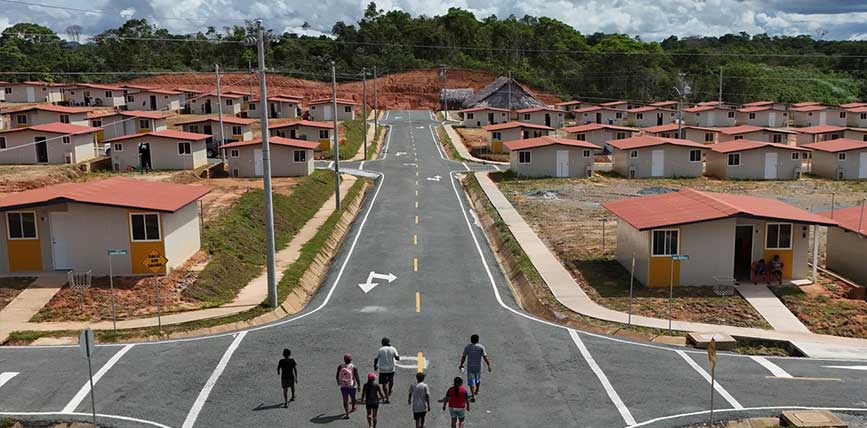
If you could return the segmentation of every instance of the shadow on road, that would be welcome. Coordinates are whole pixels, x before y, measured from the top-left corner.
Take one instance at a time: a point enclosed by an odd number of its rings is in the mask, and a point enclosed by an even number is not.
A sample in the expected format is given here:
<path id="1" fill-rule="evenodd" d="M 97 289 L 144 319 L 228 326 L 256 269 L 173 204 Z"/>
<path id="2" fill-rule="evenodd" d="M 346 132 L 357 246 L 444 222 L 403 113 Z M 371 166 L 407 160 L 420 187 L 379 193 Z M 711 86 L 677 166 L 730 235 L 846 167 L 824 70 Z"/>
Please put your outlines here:
<path id="1" fill-rule="evenodd" d="M 255 411 L 270 410 L 281 408 L 283 408 L 283 404 L 281 401 L 280 403 L 268 405 L 264 405 L 264 403 L 261 403 L 251 410 Z"/>
<path id="2" fill-rule="evenodd" d="M 317 424 L 327 424 L 336 421 L 344 419 L 344 414 L 342 413 L 337 415 L 328 416 L 321 414 L 311 419 L 310 418 L 310 422 Z"/>

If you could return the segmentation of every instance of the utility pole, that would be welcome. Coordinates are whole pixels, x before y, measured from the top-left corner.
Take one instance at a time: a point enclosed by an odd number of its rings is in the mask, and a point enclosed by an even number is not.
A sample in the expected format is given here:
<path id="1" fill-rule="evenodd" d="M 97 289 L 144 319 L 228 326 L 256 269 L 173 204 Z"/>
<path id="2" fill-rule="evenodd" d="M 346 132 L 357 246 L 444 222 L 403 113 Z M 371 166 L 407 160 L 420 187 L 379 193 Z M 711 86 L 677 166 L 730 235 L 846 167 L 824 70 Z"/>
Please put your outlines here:
<path id="1" fill-rule="evenodd" d="M 674 88 L 677 93 L 679 97 L 678 112 L 678 131 L 677 138 L 683 139 L 682 133 L 683 119 L 683 107 L 685 100 L 686 96 L 690 94 L 691 89 L 687 83 L 685 77 L 686 77 L 685 73 L 678 73 L 678 85 Z"/>
<path id="2" fill-rule="evenodd" d="M 724 67 L 720 66 L 719 73 L 719 88 L 718 103 L 720 107 L 722 106 L 723 80 L 723 68 Z"/>
<path id="3" fill-rule="evenodd" d="M 362 68 L 363 80 L 363 87 L 362 110 L 362 121 L 363 125 L 362 129 L 363 135 L 363 142 L 364 158 L 365 162 L 368 158 L 367 139 L 368 132 L 367 131 L 368 124 L 367 113 L 366 88 L 366 68 Z"/>
<path id="4" fill-rule="evenodd" d="M 271 168 L 268 123 L 268 114 L 260 114 L 260 121 L 262 132 L 263 177 L 265 218 L 266 252 L 267 259 L 266 263 L 269 307 L 278 307 L 276 281 L 273 204 L 272 195 Z M 264 42 L 265 34 L 261 19 L 256 21 L 257 27 L 257 45 L 260 100 L 267 100 L 266 76 L 265 67 L 265 46 Z"/>
<path id="5" fill-rule="evenodd" d="M 379 113 L 377 99 L 377 91 L 376 87 L 377 75 L 377 68 L 375 65 L 373 68 L 373 101 L 374 121 L 374 125 L 375 129 L 378 129 L 378 117 Z"/>
<path id="6" fill-rule="evenodd" d="M 221 92 L 221 88 L 220 84 L 221 78 L 220 73 L 219 64 L 215 64 L 216 82 L 216 87 L 218 102 L 219 133 L 220 140 L 217 145 L 217 147 L 221 154 L 221 159 L 225 164 L 226 160 L 226 156 L 225 151 L 221 149 L 222 146 L 225 142 L 224 133 L 222 101 Z"/>
<path id="7" fill-rule="evenodd" d="M 334 150 L 333 148 L 334 160 L 335 186 L 335 206 L 338 211 L 340 208 L 340 177 L 339 166 L 340 162 L 339 155 L 339 141 L 337 119 L 337 106 L 336 83 L 336 69 L 334 61 L 331 61 L 332 75 L 332 92 L 333 126 L 333 138 Z"/>
<path id="8" fill-rule="evenodd" d="M 511 70 L 509 70 L 508 75 L 508 103 L 507 108 L 509 111 L 507 119 L 509 121 L 511 121 L 511 112 L 512 108 L 511 99 L 512 99 L 511 95 L 511 87 L 512 77 Z"/>

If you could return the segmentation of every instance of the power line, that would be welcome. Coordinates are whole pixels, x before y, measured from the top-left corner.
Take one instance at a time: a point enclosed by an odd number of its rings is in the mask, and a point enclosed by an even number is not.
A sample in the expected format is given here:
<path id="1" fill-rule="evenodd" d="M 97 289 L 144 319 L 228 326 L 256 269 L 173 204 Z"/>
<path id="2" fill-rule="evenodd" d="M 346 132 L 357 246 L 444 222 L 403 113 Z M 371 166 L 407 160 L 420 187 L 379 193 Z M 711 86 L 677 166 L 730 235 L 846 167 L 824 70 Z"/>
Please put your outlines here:
<path id="1" fill-rule="evenodd" d="M 121 11 L 111 11 L 90 9 L 86 9 L 54 5 L 16 0 L 0 0 L 1 2 L 26 6 L 29 6 L 68 11 L 75 12 L 108 15 L 113 15 L 122 16 Z M 152 18 L 163 20 L 192 21 L 205 21 L 214 20 L 211 18 L 181 18 L 161 16 L 151 15 Z M 220 18 L 216 21 L 247 21 L 246 19 L 234 18 Z"/>

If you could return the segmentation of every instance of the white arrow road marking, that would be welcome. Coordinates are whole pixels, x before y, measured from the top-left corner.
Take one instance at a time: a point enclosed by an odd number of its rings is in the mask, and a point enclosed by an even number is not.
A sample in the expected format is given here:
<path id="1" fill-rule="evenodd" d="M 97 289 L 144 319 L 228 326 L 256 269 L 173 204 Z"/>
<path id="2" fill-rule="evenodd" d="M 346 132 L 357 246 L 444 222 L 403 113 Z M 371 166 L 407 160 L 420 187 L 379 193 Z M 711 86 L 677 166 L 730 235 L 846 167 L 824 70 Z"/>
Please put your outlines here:
<path id="1" fill-rule="evenodd" d="M 136 345 L 130 344 L 125 346 L 111 357 L 93 376 L 93 380 L 92 382 L 95 388 L 101 378 L 131 349 Z M 76 394 L 61 411 L 63 413 L 73 413 L 91 391 L 91 386 L 89 381 L 87 381 Z"/>
<path id="2" fill-rule="evenodd" d="M 793 376 L 788 373 L 780 367 L 770 361 L 764 357 L 760 356 L 750 356 L 751 359 L 765 368 L 770 371 L 773 376 L 779 378 L 793 378 Z"/>
<path id="3" fill-rule="evenodd" d="M 414 356 L 401 356 L 400 362 L 395 362 L 395 366 L 404 369 L 408 369 L 417 370 L 418 366 L 418 357 Z M 426 371 L 429 366 L 430 361 L 427 357 L 422 357 L 423 363 L 423 367 Z M 411 364 L 404 364 L 404 362 L 414 362 Z"/>
<path id="4" fill-rule="evenodd" d="M 0 372 L 0 387 L 1 387 L 10 380 L 19 374 L 19 372 Z"/>
<path id="5" fill-rule="evenodd" d="M 405 152 L 400 152 L 400 151 L 395 153 L 395 156 L 400 156 L 408 154 Z"/>
<path id="6" fill-rule="evenodd" d="M 375 279 L 385 280 L 389 283 L 391 283 L 396 279 L 395 275 L 391 273 L 387 274 L 381 274 L 371 271 L 368 277 L 366 282 L 358 284 L 362 291 L 366 294 L 378 285 L 378 283 L 371 282 Z"/>
<path id="7" fill-rule="evenodd" d="M 417 166 L 417 164 L 415 163 L 403 163 L 403 166 Z"/>
<path id="8" fill-rule="evenodd" d="M 861 365 L 863 366 L 822 366 L 823 368 L 838 369 L 852 370 L 863 371 L 867 371 L 867 366 Z"/>
<path id="9" fill-rule="evenodd" d="M 439 175 L 437 175 L 433 177 L 428 177 L 427 180 L 430 181 L 435 181 L 439 182 L 440 181 L 442 177 Z"/>

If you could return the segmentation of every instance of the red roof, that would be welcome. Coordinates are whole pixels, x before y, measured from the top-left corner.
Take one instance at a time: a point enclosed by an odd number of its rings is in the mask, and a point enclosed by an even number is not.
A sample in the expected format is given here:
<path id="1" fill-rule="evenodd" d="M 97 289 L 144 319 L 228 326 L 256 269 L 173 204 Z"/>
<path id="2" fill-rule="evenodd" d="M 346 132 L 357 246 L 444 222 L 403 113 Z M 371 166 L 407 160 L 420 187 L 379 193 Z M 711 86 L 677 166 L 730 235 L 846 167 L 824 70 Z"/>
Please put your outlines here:
<path id="1" fill-rule="evenodd" d="M 724 134 L 729 135 L 735 135 L 753 132 L 762 131 L 781 133 L 790 134 L 797 134 L 797 132 L 789 129 L 777 128 L 762 127 L 750 125 L 737 125 L 739 126 L 724 127 L 718 128 L 718 131 Z"/>
<path id="2" fill-rule="evenodd" d="M 803 147 L 814 150 L 833 153 L 845 151 L 858 150 L 863 150 L 867 149 L 867 142 L 851 139 L 842 138 L 801 145 Z"/>
<path id="3" fill-rule="evenodd" d="M 328 104 L 333 102 L 333 98 L 326 98 L 316 99 L 311 101 L 306 104 L 311 105 Z M 355 101 L 351 99 L 341 98 L 338 97 L 336 100 L 337 104 L 350 105 L 356 105 Z"/>
<path id="4" fill-rule="evenodd" d="M 571 101 L 567 101 L 561 102 L 554 104 L 557 106 L 566 106 L 579 104 L 583 104 L 585 102 L 577 100 L 573 100 Z"/>
<path id="5" fill-rule="evenodd" d="M 826 110 L 831 107 L 819 104 L 812 104 L 798 107 L 791 108 L 792 111 L 799 112 L 809 112 Z"/>
<path id="6" fill-rule="evenodd" d="M 769 106 L 775 103 L 772 101 L 756 101 L 754 102 L 746 103 L 741 106 L 746 107 L 756 107 Z"/>
<path id="7" fill-rule="evenodd" d="M 704 101 L 698 103 L 697 106 L 720 106 L 723 104 L 718 101 Z"/>
<path id="8" fill-rule="evenodd" d="M 182 93 L 181 92 L 173 90 L 159 89 L 150 88 L 152 89 L 143 89 L 142 92 L 149 92 L 158 94 L 173 95 L 179 95 Z"/>
<path id="9" fill-rule="evenodd" d="M 548 111 L 560 113 L 564 113 L 565 111 L 566 110 L 554 109 L 556 108 L 542 107 L 530 107 L 524 109 L 516 110 L 516 113 L 528 113 L 540 111 Z"/>
<path id="10" fill-rule="evenodd" d="M 842 127 L 829 125 L 818 125 L 814 126 L 799 128 L 794 129 L 799 133 L 814 134 L 820 134 L 825 133 L 842 131 L 846 130 L 846 127 Z"/>
<path id="11" fill-rule="evenodd" d="M 773 106 L 767 105 L 769 106 L 754 106 L 744 107 L 737 110 L 739 112 L 744 113 L 748 113 L 764 111 L 768 111 L 772 110 L 779 111 L 781 110 L 775 109 L 774 110 Z"/>
<path id="12" fill-rule="evenodd" d="M 162 112 L 156 111 L 142 111 L 134 110 L 132 111 L 123 111 L 119 113 L 123 116 L 141 118 L 156 119 L 154 120 L 160 119 L 164 119 L 165 117 Z"/>
<path id="13" fill-rule="evenodd" d="M 305 120 L 301 120 L 299 121 L 290 122 L 284 123 L 278 123 L 269 125 L 267 129 L 276 129 L 290 127 L 298 125 L 299 126 L 303 126 L 319 128 L 323 128 L 332 129 L 334 124 L 330 122 L 325 122 Z"/>
<path id="14" fill-rule="evenodd" d="M 713 103 L 715 104 L 699 105 L 683 109 L 684 112 L 692 113 L 695 112 L 700 112 L 712 110 L 727 110 L 717 105 L 719 104 Z"/>
<path id="15" fill-rule="evenodd" d="M 628 150 L 646 147 L 660 146 L 663 145 L 668 144 L 687 147 L 706 149 L 706 146 L 689 140 L 681 139 L 656 137 L 647 135 L 641 135 L 623 139 L 606 141 L 608 142 L 606 143 L 620 150 Z"/>
<path id="16" fill-rule="evenodd" d="M 229 116 L 223 115 L 223 122 L 225 123 L 241 125 L 249 125 L 257 121 L 256 119 L 244 118 L 240 118 L 233 116 Z M 219 122 L 219 116 L 210 116 L 212 117 L 207 117 L 195 119 L 189 119 L 184 121 L 176 122 L 175 125 L 182 125 L 196 123 L 209 122 L 207 121 Z"/>
<path id="17" fill-rule="evenodd" d="M 847 111 L 849 112 L 856 113 L 863 113 L 867 112 L 867 105 L 864 105 L 864 106 L 849 108 Z"/>
<path id="18" fill-rule="evenodd" d="M 667 124 L 650 127 L 642 128 L 643 131 L 649 133 L 656 133 L 678 131 L 678 123 L 669 123 Z M 695 129 L 710 132 L 719 132 L 719 130 L 715 128 L 707 127 L 703 127 L 687 125 L 680 126 L 683 129 Z"/>
<path id="19" fill-rule="evenodd" d="M 271 136 L 269 139 L 269 144 L 274 144 L 284 146 L 308 149 L 315 149 L 319 146 L 318 142 L 303 140 L 284 138 L 277 136 Z M 262 141 L 260 137 L 256 139 L 234 142 L 221 146 L 223 149 L 255 145 L 261 145 Z"/>
<path id="20" fill-rule="evenodd" d="M 638 230 L 644 230 L 688 224 L 734 217 L 741 217 L 788 221 L 802 223 L 826 225 L 834 225 L 835 222 L 819 215 L 811 213 L 777 200 L 750 196 L 699 191 L 691 189 L 684 189 L 677 192 L 621 200 L 603 203 L 603 207 Z"/>
<path id="21" fill-rule="evenodd" d="M 0 133 L 8 133 L 29 130 L 46 133 L 70 135 L 77 135 L 95 132 L 101 130 L 99 128 L 69 124 L 58 122 L 44 124 L 28 127 L 11 129 L 0 131 Z"/>
<path id="22" fill-rule="evenodd" d="M 656 107 L 660 107 L 675 106 L 679 103 L 676 101 L 657 101 L 659 102 L 654 102 L 649 104 L 649 106 Z"/>
<path id="23" fill-rule="evenodd" d="M 177 184 L 154 181 L 139 180 L 122 177 L 116 177 L 103 180 L 96 180 L 82 183 L 76 182 L 59 184 L 12 194 L 0 200 L 0 210 L 4 211 L 24 207 L 66 202 L 73 202 L 169 212 L 174 212 L 199 199 L 209 192 L 210 188 L 206 186 Z"/>
<path id="24" fill-rule="evenodd" d="M 645 106 L 636 108 L 629 110 L 629 112 L 641 113 L 651 111 L 656 111 L 658 110 L 672 112 L 675 110 L 665 108 L 660 106 L 655 106 L 647 105 L 649 106 Z"/>
<path id="25" fill-rule="evenodd" d="M 518 150 L 535 148 L 553 145 L 558 145 L 571 146 L 590 149 L 601 150 L 602 148 L 591 143 L 572 139 L 552 137 L 550 136 L 543 136 L 541 137 L 527 139 L 506 141 L 504 144 L 509 150 Z"/>
<path id="26" fill-rule="evenodd" d="M 199 141 L 211 138 L 211 135 L 205 134 L 187 132 L 168 129 L 167 130 L 155 131 L 145 133 L 141 133 L 122 136 L 107 140 L 102 141 L 105 142 L 112 142 L 143 137 L 147 136 L 189 141 Z"/>
<path id="27" fill-rule="evenodd" d="M 641 131 L 641 129 L 622 126 L 594 123 L 587 124 L 563 128 L 564 131 L 568 133 L 573 133 L 588 132 L 597 130 L 602 129 L 606 129 L 619 130 L 631 132 L 637 132 Z"/>
<path id="28" fill-rule="evenodd" d="M 852 103 L 840 104 L 839 107 L 846 109 L 863 107 L 867 107 L 867 103 L 859 102 L 854 102 Z"/>
<path id="29" fill-rule="evenodd" d="M 507 122 L 503 123 L 484 126 L 483 129 L 487 131 L 497 131 L 506 129 L 521 128 L 525 128 L 547 130 L 552 131 L 555 129 L 547 126 L 532 124 L 520 122 Z"/>
<path id="30" fill-rule="evenodd" d="M 586 107 L 573 110 L 574 113 L 578 113 L 591 112 L 600 110 L 619 111 L 623 111 L 610 108 L 598 106 L 588 106 L 590 107 Z"/>
<path id="31" fill-rule="evenodd" d="M 599 105 L 604 107 L 608 107 L 618 105 L 627 104 L 627 101 L 619 100 L 615 101 L 613 101 L 604 103 L 600 103 Z"/>
<path id="32" fill-rule="evenodd" d="M 510 110 L 506 109 L 491 107 L 472 107 L 474 108 L 470 108 L 458 111 L 458 113 L 464 113 L 480 111 L 491 111 L 506 112 L 510 112 Z"/>
<path id="33" fill-rule="evenodd" d="M 806 152 L 811 151 L 807 148 L 787 145 L 786 144 L 765 142 L 742 139 L 714 144 L 715 145 L 710 146 L 712 151 L 725 154 L 726 153 L 744 151 L 769 147 L 786 150 L 801 151 Z"/>
<path id="34" fill-rule="evenodd" d="M 822 105 L 823 104 L 819 102 L 808 101 L 804 102 L 800 102 L 791 104 L 791 107 L 796 108 L 798 108 L 812 106 Z"/>
<path id="35" fill-rule="evenodd" d="M 70 114 L 87 113 L 93 110 L 93 108 L 85 107 L 71 107 L 48 104 L 39 104 L 18 108 L 14 108 L 2 111 L 2 114 L 8 114 L 36 110 L 60 113 L 65 114 Z"/>
<path id="36" fill-rule="evenodd" d="M 122 90 L 122 88 L 118 86 L 108 85 L 103 84 L 85 83 L 80 83 L 73 86 L 95 89 L 104 90 L 112 90 L 110 91 Z"/>
<path id="37" fill-rule="evenodd" d="M 867 210 L 861 205 L 843 209 L 833 210 L 833 216 L 831 211 L 822 212 L 818 214 L 828 218 L 831 218 L 842 228 L 852 232 L 859 233 L 863 235 L 867 235 Z"/>
<path id="38" fill-rule="evenodd" d="M 40 81 L 26 81 L 22 82 L 16 83 L 19 84 L 34 86 L 45 86 L 56 87 L 65 86 L 62 84 L 55 83 Z"/>

